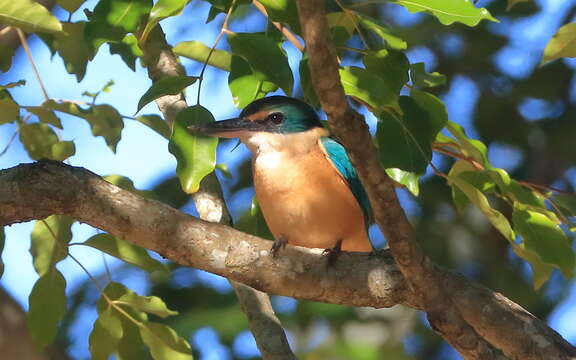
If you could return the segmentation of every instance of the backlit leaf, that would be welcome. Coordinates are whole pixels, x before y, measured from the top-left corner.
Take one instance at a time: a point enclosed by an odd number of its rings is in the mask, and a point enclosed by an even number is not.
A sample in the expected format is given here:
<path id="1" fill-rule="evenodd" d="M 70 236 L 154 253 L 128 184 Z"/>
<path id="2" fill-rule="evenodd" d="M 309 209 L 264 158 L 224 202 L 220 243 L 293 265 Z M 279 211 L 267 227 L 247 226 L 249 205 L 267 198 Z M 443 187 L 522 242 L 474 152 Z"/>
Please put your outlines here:
<path id="1" fill-rule="evenodd" d="M 253 197 L 250 207 L 247 211 L 245 211 L 234 225 L 235 228 L 241 231 L 263 238 L 273 240 L 274 238 L 267 225 L 262 213 L 256 197 Z"/>
<path id="2" fill-rule="evenodd" d="M 89 338 L 89 348 L 93 360 L 108 360 L 110 355 L 117 351 L 119 342 L 124 333 L 121 319 L 115 315 L 119 313 L 113 311 L 112 308 L 107 308 L 100 312 L 98 317 L 94 323 L 92 331 Z"/>
<path id="3" fill-rule="evenodd" d="M 176 311 L 170 310 L 166 305 L 162 299 L 156 296 L 141 296 L 134 293 L 135 292 L 128 291 L 128 292 L 116 299 L 111 301 L 115 304 L 122 306 L 127 306 L 138 310 L 164 318 L 171 316 L 177 315 L 179 313 Z"/>
<path id="4" fill-rule="evenodd" d="M 550 264 L 561 269 L 565 276 L 569 278 L 573 276 L 575 261 L 574 253 L 571 247 L 571 243 L 569 239 L 559 226 L 553 222 L 543 214 L 537 212 L 516 207 L 512 216 L 514 227 L 521 236 L 525 245 L 526 249 L 530 250 L 537 254 L 545 263 Z"/>
<path id="5" fill-rule="evenodd" d="M 177 44 L 173 49 L 174 53 L 177 55 L 186 57 L 201 63 L 205 63 L 211 48 L 199 41 L 185 41 Z M 208 64 L 215 67 L 226 71 L 230 71 L 230 65 L 232 56 L 229 52 L 222 50 L 214 49 L 209 59 Z"/>
<path id="6" fill-rule="evenodd" d="M 272 82 L 279 86 L 289 97 L 292 93 L 293 83 L 293 76 L 286 56 L 277 43 L 270 38 L 262 34 L 252 33 L 236 33 L 228 35 L 228 41 L 235 55 L 241 56 L 255 72 L 259 72 L 265 75 L 267 80 Z"/>
<path id="7" fill-rule="evenodd" d="M 53 215 L 45 219 L 37 221 L 34 225 L 31 235 L 31 246 L 30 251 L 32 255 L 35 270 L 41 276 L 48 272 L 58 262 L 66 257 L 68 253 L 68 244 L 72 237 L 71 227 L 74 221 L 69 217 L 61 215 Z"/>
<path id="8" fill-rule="evenodd" d="M 481 164 L 489 166 L 489 163 L 487 155 L 487 149 L 485 144 L 478 140 L 472 139 L 467 136 L 462 126 L 452 121 L 448 120 L 446 124 L 446 127 L 451 134 L 457 139 L 462 148 L 464 154 L 472 158 Z"/>
<path id="9" fill-rule="evenodd" d="M 45 7 L 38 3 L 30 0 L 0 0 L 0 24 L 17 27 L 27 32 L 44 32 L 54 34 L 62 33 L 62 26 L 56 17 L 53 16 Z"/>
<path id="10" fill-rule="evenodd" d="M 542 64 L 549 62 L 562 57 L 576 57 L 576 21 L 562 26 L 548 43 L 544 51 L 542 62 Z"/>
<path id="11" fill-rule="evenodd" d="M 363 62 L 367 70 L 387 80 L 388 83 L 393 93 L 399 94 L 401 89 L 409 80 L 408 72 L 410 65 L 408 60 L 403 52 L 381 49 L 383 50 L 369 52 L 363 56 Z"/>
<path id="12" fill-rule="evenodd" d="M 35 115 L 36 115 L 41 122 L 52 125 L 62 130 L 62 125 L 60 120 L 55 114 L 52 110 L 46 108 L 41 106 L 31 106 L 29 107 L 25 107 L 26 110 Z"/>
<path id="13" fill-rule="evenodd" d="M 110 54 L 117 54 L 121 57 L 124 62 L 132 71 L 136 71 L 136 61 L 139 57 L 143 55 L 143 52 L 139 46 L 137 38 L 132 34 L 128 34 L 123 38 L 121 42 L 113 42 L 109 43 L 109 48 Z"/>
<path id="14" fill-rule="evenodd" d="M 388 176 L 395 181 L 406 187 L 407 190 L 411 192 L 415 196 L 419 196 L 419 182 L 418 184 L 419 177 L 416 173 L 409 172 L 396 168 L 389 168 L 385 170 Z"/>
<path id="15" fill-rule="evenodd" d="M 66 310 L 66 294 L 65 296 L 66 281 L 60 272 L 53 266 L 51 270 L 41 276 L 34 285 L 29 297 L 29 310 L 27 316 L 28 328 L 31 336 L 34 342 L 39 348 L 43 348 L 52 342 L 56 336 L 59 322 L 63 317 Z"/>
<path id="16" fill-rule="evenodd" d="M 88 239 L 84 244 L 99 250 L 133 265 L 137 266 L 143 269 L 151 272 L 156 271 L 167 271 L 164 265 L 150 256 L 145 249 L 141 247 L 107 234 L 97 234 Z"/>
<path id="17" fill-rule="evenodd" d="M 93 56 L 91 47 L 86 42 L 84 35 L 84 30 L 87 22 L 77 22 L 73 23 L 67 22 L 63 22 L 62 24 L 65 35 L 54 37 L 54 40 L 50 44 L 53 51 L 57 51 L 62 58 L 64 62 L 67 72 L 75 75 L 78 82 L 80 82 L 84 77 L 88 61 Z"/>
<path id="18" fill-rule="evenodd" d="M 149 18 L 142 35 L 140 41 L 142 42 L 146 40 L 149 34 L 156 25 L 162 20 L 168 17 L 178 15 L 189 1 L 190 0 L 158 0 L 151 9 Z"/>
<path id="19" fill-rule="evenodd" d="M 467 0 L 444 0 L 440 1 L 432 0 L 395 0 L 394 3 L 404 6 L 410 12 L 415 13 L 424 11 L 433 15 L 444 25 L 450 25 L 455 22 L 459 22 L 469 26 L 476 26 L 482 20 L 488 20 L 498 22 L 485 8 L 476 8 L 472 2 Z"/>
<path id="20" fill-rule="evenodd" d="M 5 90 L 0 90 L 0 125 L 3 124 L 12 122 L 16 120 L 19 114 L 19 105 L 15 102 L 10 94 Z"/>
<path id="21" fill-rule="evenodd" d="M 47 124 L 41 123 L 32 123 L 30 124 L 21 124 L 19 127 L 20 140 L 23 144 L 31 158 L 37 160 L 44 158 L 54 160 L 62 161 L 75 154 L 75 147 L 73 141 L 60 141 L 54 131 Z"/>
<path id="22" fill-rule="evenodd" d="M 15 47 L 0 44 L 0 71 L 2 72 L 6 72 L 11 68 L 12 62 L 16 49 Z"/>
<path id="23" fill-rule="evenodd" d="M 262 0 L 258 1 L 266 8 L 266 11 L 270 20 L 277 22 L 288 24 L 295 33 L 300 33 L 300 26 L 296 4 L 296 2 L 292 0 Z"/>
<path id="24" fill-rule="evenodd" d="M 419 88 L 440 86 L 446 84 L 446 76 L 437 72 L 427 73 L 425 69 L 425 63 L 415 63 L 410 65 L 410 73 L 413 85 Z"/>
<path id="25" fill-rule="evenodd" d="M 521 258 L 527 261 L 531 265 L 533 273 L 533 283 L 535 289 L 539 289 L 550 277 L 554 268 L 554 267 L 548 264 L 544 263 L 538 254 L 533 251 L 527 249 L 524 243 L 519 244 L 513 244 L 513 252 Z"/>
<path id="26" fill-rule="evenodd" d="M 403 39 L 396 35 L 388 28 L 374 19 L 362 14 L 356 13 L 359 19 L 359 23 L 362 29 L 367 30 L 375 34 L 382 39 L 387 46 L 392 49 L 401 50 L 407 49 L 407 43 Z"/>
<path id="27" fill-rule="evenodd" d="M 252 70 L 247 62 L 242 58 L 238 56 L 233 56 L 231 62 L 231 67 L 228 82 L 231 93 L 232 93 L 234 105 L 238 108 L 243 108 L 255 100 L 263 97 L 270 92 L 276 91 L 278 87 L 277 85 L 267 80 L 267 77 L 263 73 Z"/>
<path id="28" fill-rule="evenodd" d="M 148 322 L 146 325 L 140 328 L 140 333 L 144 342 L 149 348 L 153 358 L 156 360 L 191 360 L 192 358 L 191 349 L 189 343 L 185 340 L 177 335 L 173 329 L 163 324 L 152 322 Z"/>
<path id="29" fill-rule="evenodd" d="M 368 106 L 373 110 L 379 112 L 388 107 L 394 107 L 397 105 L 398 95 L 393 89 L 391 85 L 386 80 L 375 73 L 359 67 L 350 66 L 348 67 L 340 68 L 339 72 L 342 84 L 346 94 L 355 98 Z"/>
<path id="30" fill-rule="evenodd" d="M 144 106 L 158 98 L 167 95 L 175 95 L 183 91 L 187 87 L 193 84 L 199 78 L 192 76 L 168 76 L 170 77 L 165 77 L 153 83 L 152 85 L 144 94 L 140 99 L 138 103 L 137 112 L 141 110 Z"/>
<path id="31" fill-rule="evenodd" d="M 171 134 L 171 130 L 169 126 L 166 121 L 158 115 L 150 114 L 148 115 L 142 115 L 135 118 L 135 120 L 139 121 L 140 123 L 144 124 L 165 138 L 169 139 Z"/>
<path id="32" fill-rule="evenodd" d="M 177 158 L 177 167 L 176 172 L 180 181 L 183 190 L 187 193 L 193 193 L 199 190 L 200 181 L 214 170 L 216 157 L 217 138 L 191 134 L 187 127 L 191 125 L 196 125 L 214 121 L 212 114 L 205 108 L 199 105 L 183 109 L 177 116 L 173 126 L 173 131 L 169 143 L 169 151 Z"/>

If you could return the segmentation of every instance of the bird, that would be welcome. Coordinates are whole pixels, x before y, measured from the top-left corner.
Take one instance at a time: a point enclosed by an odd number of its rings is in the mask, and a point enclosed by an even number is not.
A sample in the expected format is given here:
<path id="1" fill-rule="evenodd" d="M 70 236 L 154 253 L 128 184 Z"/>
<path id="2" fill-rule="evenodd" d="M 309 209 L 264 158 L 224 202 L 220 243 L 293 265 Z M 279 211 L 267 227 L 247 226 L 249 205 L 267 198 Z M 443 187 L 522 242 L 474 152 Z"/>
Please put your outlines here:
<path id="1" fill-rule="evenodd" d="M 316 111 L 304 101 L 286 96 L 270 96 L 255 100 L 246 106 L 236 118 L 189 126 L 189 130 L 196 134 L 226 138 L 238 138 L 252 153 L 252 172 L 256 197 L 266 222 L 275 239 L 271 251 L 274 258 L 287 244 L 312 248 L 323 248 L 329 256 L 329 263 L 334 261 L 341 251 L 368 252 L 373 250 L 367 231 L 370 217 L 370 204 L 366 193 L 344 147 L 329 135 L 329 131 L 324 128 Z"/>

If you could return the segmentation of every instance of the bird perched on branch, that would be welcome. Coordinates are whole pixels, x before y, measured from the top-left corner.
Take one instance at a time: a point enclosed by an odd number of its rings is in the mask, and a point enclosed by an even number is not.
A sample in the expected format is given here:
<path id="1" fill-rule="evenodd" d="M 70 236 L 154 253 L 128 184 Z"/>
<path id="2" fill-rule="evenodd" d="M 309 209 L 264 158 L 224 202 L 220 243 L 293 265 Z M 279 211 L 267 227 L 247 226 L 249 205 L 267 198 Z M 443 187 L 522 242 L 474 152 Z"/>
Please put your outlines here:
<path id="1" fill-rule="evenodd" d="M 329 136 L 328 132 L 322 125 L 316 112 L 308 104 L 295 98 L 280 96 L 272 96 L 256 100 L 248 105 L 236 118 L 189 127 L 191 131 L 207 135 L 229 138 L 239 138 L 252 152 L 252 168 L 256 196 L 267 224 L 275 238 L 272 252 L 274 256 L 287 244 L 315 248 L 325 248 L 333 260 L 341 250 L 365 252 L 371 251 L 372 247 L 367 232 L 370 209 L 368 198 L 343 146 Z"/>

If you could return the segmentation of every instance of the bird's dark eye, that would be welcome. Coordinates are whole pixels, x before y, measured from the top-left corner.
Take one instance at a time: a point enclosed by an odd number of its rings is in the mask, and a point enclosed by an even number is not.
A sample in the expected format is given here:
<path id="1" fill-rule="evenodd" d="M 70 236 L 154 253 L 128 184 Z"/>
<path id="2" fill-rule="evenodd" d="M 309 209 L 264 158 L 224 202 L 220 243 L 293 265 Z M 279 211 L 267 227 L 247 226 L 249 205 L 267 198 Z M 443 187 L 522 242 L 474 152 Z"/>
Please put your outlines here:
<path id="1" fill-rule="evenodd" d="M 276 113 L 272 113 L 267 116 L 267 121 L 270 121 L 275 124 L 279 124 L 284 120 L 284 116 L 283 114 L 279 112 L 274 112 Z"/>

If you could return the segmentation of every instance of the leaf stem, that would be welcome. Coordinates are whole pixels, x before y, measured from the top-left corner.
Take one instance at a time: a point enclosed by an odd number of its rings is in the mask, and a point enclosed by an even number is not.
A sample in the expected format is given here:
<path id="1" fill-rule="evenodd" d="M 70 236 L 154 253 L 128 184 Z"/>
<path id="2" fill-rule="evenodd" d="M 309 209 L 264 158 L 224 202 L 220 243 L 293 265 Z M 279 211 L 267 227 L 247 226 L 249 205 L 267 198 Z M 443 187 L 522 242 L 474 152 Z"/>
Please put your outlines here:
<path id="1" fill-rule="evenodd" d="M 299 51 L 304 52 L 305 48 L 292 31 L 281 23 L 273 21 L 270 22 L 283 34 L 286 39 L 296 47 Z M 267 12 L 264 6 L 257 0 L 253 0 L 253 5 L 265 16 L 269 19 Z"/>
<path id="2" fill-rule="evenodd" d="M 36 66 L 29 48 L 27 40 L 22 31 L 18 28 L 16 28 L 17 33 L 21 43 L 24 49 L 28 59 L 31 65 L 36 78 L 39 84 L 45 100 L 49 100 L 50 98 L 47 92 L 38 70 Z"/>

